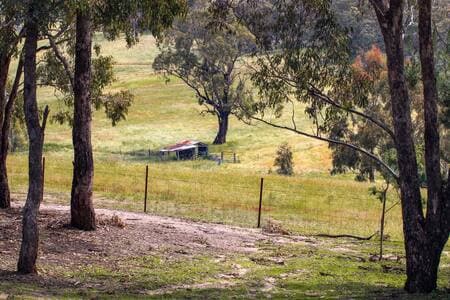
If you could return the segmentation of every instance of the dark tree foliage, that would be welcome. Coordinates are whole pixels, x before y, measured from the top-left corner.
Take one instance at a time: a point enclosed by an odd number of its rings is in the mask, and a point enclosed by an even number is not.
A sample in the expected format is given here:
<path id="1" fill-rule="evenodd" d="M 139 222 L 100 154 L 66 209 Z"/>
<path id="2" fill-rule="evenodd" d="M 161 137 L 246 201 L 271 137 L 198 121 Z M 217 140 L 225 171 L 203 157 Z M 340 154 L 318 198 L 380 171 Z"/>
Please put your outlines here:
<path id="1" fill-rule="evenodd" d="M 294 168 L 293 159 L 293 154 L 291 148 L 288 143 L 282 143 L 277 150 L 274 164 L 277 168 L 276 172 L 281 175 L 292 176 L 294 173 L 293 166 Z"/>
<path id="2" fill-rule="evenodd" d="M 172 75 L 179 78 L 194 91 L 200 104 L 206 108 L 205 112 L 213 114 L 217 117 L 219 129 L 213 144 L 225 144 L 228 130 L 229 116 L 233 114 L 239 116 L 241 107 L 245 101 L 248 90 L 245 80 L 246 69 L 244 63 L 243 58 L 255 51 L 255 44 L 252 36 L 237 20 L 231 13 L 224 26 L 218 27 L 211 23 L 212 13 L 199 1 L 192 1 L 190 10 L 186 18 L 178 20 L 174 25 L 173 29 L 168 31 L 159 45 L 161 52 L 156 58 L 153 64 L 154 69 L 161 72 L 167 76 Z"/>
<path id="3" fill-rule="evenodd" d="M 96 1 L 93 8 L 95 22 L 100 25 L 106 37 L 112 40 L 118 38 L 121 34 L 125 34 L 125 39 L 128 45 L 131 46 L 139 41 L 139 35 L 145 32 L 149 32 L 156 37 L 160 36 L 164 30 L 172 25 L 176 17 L 185 13 L 187 4 L 186 0 L 131 0 L 127 1 L 117 0 L 104 0 L 100 1 Z"/>
<path id="4" fill-rule="evenodd" d="M 351 66 L 352 72 L 348 86 L 347 97 L 360 98 L 359 102 L 365 103 L 361 110 L 367 115 L 376 116 L 386 122 L 388 126 L 392 127 L 389 104 L 389 90 L 387 74 L 386 55 L 374 44 L 369 51 L 357 56 Z M 368 150 L 371 154 L 376 154 L 389 164 L 393 169 L 397 170 L 395 155 L 395 146 L 392 137 L 379 130 L 377 125 L 364 118 L 343 115 L 330 124 L 329 138 L 339 140 L 346 140 L 353 144 Z M 356 153 L 347 147 L 341 145 L 329 144 L 332 151 L 333 167 L 332 174 L 341 173 L 354 170 L 357 174 L 355 179 L 360 181 L 369 180 L 373 182 L 375 178 L 375 171 L 380 172 L 386 181 L 392 182 L 391 176 L 370 158 L 361 153 Z M 405 64 L 407 74 L 406 79 L 411 95 L 412 110 L 415 115 L 421 116 L 423 109 L 421 105 L 422 98 L 420 94 L 419 67 L 415 61 L 411 60 Z M 419 149 L 423 149 L 423 118 L 418 117 L 413 120 L 414 138 Z M 425 184 L 424 166 L 420 164 L 421 183 Z M 424 152 L 418 151 L 419 158 Z"/>

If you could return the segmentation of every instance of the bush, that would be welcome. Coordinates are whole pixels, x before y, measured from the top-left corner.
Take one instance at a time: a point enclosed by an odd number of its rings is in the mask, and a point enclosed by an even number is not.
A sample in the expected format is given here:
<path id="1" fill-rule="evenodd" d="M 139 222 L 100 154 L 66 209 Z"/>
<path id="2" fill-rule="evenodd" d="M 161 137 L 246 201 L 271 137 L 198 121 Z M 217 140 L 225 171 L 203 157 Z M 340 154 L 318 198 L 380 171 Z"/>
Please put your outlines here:
<path id="1" fill-rule="evenodd" d="M 282 143 L 279 147 L 276 153 L 277 156 L 276 156 L 274 164 L 277 168 L 277 170 L 276 170 L 278 174 L 290 176 L 294 174 L 293 167 L 293 156 L 291 148 L 287 143 Z"/>

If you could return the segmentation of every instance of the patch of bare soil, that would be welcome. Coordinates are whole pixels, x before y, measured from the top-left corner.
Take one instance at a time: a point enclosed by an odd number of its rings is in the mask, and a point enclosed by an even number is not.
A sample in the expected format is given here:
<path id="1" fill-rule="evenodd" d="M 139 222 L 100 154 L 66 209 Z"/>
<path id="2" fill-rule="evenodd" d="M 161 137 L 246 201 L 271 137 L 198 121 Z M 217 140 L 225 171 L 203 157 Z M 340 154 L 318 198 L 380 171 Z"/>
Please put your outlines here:
<path id="1" fill-rule="evenodd" d="M 38 261 L 43 262 L 47 265 L 63 266 L 67 268 L 90 264 L 103 265 L 109 265 L 113 262 L 128 257 L 135 257 L 162 250 L 169 255 L 194 255 L 200 253 L 228 254 L 233 253 L 249 253 L 257 251 L 259 242 L 281 243 L 300 242 L 306 238 L 298 236 L 283 236 L 264 233 L 260 230 L 235 227 L 218 224 L 204 223 L 146 214 L 102 209 L 96 209 L 98 227 L 96 231 L 87 232 L 76 230 L 68 226 L 70 208 L 66 206 L 42 204 L 39 215 L 40 241 L 40 249 Z M 5 272 L 12 272 L 15 268 L 21 240 L 21 214 L 22 204 L 14 203 L 13 208 L 0 211 L 0 269 L 5 277 Z"/>

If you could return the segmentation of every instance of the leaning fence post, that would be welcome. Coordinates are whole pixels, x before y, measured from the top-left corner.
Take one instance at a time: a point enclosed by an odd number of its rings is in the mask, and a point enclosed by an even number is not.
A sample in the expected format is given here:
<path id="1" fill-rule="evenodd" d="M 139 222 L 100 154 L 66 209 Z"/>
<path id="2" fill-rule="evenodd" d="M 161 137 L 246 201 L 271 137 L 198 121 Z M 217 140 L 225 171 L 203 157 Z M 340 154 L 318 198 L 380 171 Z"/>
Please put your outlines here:
<path id="1" fill-rule="evenodd" d="M 147 202 L 148 186 L 148 165 L 146 165 L 145 183 L 145 187 L 144 202 L 144 212 L 148 211 L 147 210 Z"/>
<path id="2" fill-rule="evenodd" d="M 262 204 L 263 188 L 264 182 L 264 178 L 261 178 L 260 185 L 259 203 L 258 216 L 257 228 L 260 228 L 261 222 L 261 216 Z"/>

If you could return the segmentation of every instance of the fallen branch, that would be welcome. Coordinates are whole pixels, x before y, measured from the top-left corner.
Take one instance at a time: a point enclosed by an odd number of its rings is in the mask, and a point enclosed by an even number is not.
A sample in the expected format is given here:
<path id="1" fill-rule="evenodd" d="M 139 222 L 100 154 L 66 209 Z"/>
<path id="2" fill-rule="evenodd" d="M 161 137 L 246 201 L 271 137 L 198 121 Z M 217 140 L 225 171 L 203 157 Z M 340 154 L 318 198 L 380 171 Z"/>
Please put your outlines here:
<path id="1" fill-rule="evenodd" d="M 353 235 L 343 234 L 338 235 L 324 234 L 318 234 L 314 236 L 318 237 L 336 238 L 351 238 L 359 240 L 369 240 L 373 238 L 378 232 L 378 231 L 376 232 L 370 236 L 366 237 L 362 237 Z"/>

